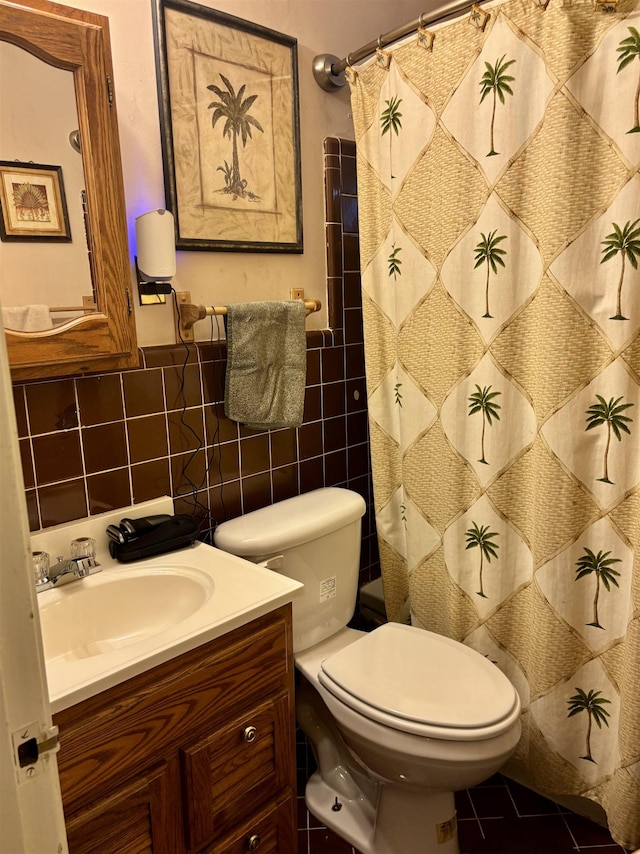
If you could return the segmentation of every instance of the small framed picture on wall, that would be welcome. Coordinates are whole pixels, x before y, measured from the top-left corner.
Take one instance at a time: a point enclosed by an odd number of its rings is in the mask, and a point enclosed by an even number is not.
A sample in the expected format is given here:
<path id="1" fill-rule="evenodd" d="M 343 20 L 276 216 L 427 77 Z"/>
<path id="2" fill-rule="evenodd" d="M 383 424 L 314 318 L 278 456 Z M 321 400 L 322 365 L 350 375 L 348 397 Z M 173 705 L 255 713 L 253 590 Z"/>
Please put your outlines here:
<path id="1" fill-rule="evenodd" d="M 71 241 L 71 237 L 62 176 L 61 166 L 44 165 L 14 161 L 0 161 L 0 238 L 4 241 Z"/>

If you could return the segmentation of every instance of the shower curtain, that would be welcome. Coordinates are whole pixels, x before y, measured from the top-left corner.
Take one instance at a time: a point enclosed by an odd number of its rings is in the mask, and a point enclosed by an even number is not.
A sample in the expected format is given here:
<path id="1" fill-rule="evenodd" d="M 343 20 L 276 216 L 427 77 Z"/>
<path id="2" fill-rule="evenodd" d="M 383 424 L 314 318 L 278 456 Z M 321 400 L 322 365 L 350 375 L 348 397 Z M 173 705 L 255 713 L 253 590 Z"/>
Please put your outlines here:
<path id="1" fill-rule="evenodd" d="M 640 2 L 634 0 L 595 3 L 591 0 L 514 0 L 477 8 L 458 20 L 424 30 L 348 73 L 356 134 L 365 346 L 375 504 L 387 611 L 392 620 L 409 604 L 413 624 L 463 641 L 499 665 L 517 687 L 523 703 L 523 736 L 514 757 L 536 787 L 549 794 L 580 795 L 603 805 L 614 839 L 628 847 L 640 846 L 640 139 Z"/>

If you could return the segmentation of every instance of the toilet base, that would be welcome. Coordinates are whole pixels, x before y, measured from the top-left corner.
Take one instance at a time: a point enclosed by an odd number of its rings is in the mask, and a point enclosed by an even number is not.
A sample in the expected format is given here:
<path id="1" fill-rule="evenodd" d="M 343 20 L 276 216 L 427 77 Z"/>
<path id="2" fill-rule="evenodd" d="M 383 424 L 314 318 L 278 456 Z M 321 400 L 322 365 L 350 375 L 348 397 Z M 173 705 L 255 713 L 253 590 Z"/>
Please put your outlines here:
<path id="1" fill-rule="evenodd" d="M 305 792 L 305 801 L 310 812 L 327 827 L 365 854 L 459 854 L 453 793 L 425 791 L 384 785 L 380 787 L 377 808 L 364 797 L 349 799 L 338 796 L 322 779 L 318 771 L 308 781 Z"/>

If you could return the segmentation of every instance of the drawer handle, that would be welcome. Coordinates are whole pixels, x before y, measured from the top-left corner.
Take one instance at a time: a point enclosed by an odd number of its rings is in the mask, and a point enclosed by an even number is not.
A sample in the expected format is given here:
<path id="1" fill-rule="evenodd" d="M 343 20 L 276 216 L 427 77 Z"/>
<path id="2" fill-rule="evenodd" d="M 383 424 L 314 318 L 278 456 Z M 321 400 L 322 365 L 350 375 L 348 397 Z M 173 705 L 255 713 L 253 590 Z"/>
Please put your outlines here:
<path id="1" fill-rule="evenodd" d="M 260 845 L 261 841 L 259 834 L 254 834 L 247 838 L 246 843 L 247 850 L 254 851 L 258 849 Z"/>
<path id="2" fill-rule="evenodd" d="M 256 739 L 257 735 L 257 728 L 253 726 L 249 726 L 244 729 L 243 734 L 243 740 L 248 743 L 252 742 Z M 259 843 L 259 837 L 255 837 L 258 839 L 258 845 Z M 249 850 L 254 850 L 253 848 Z"/>

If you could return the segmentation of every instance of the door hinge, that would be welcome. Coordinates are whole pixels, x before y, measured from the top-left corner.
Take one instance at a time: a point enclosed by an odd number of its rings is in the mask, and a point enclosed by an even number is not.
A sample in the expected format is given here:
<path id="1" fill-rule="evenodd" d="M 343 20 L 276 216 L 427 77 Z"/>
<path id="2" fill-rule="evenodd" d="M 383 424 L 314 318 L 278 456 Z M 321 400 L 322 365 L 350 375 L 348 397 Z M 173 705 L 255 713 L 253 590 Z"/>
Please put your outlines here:
<path id="1" fill-rule="evenodd" d="M 132 305 L 131 296 L 129 288 L 125 288 L 126 293 L 127 307 L 128 315 L 131 316 L 133 312 Z"/>
<path id="2" fill-rule="evenodd" d="M 109 107 L 113 106 L 114 97 L 113 88 L 113 84 L 110 75 L 106 73 L 106 80 L 107 94 Z"/>
<path id="3" fill-rule="evenodd" d="M 47 727 L 37 723 L 32 723 L 13 733 L 12 738 L 14 750 L 14 760 L 18 782 L 24 782 L 38 775 L 42 769 L 42 763 L 39 764 L 40 757 L 55 753 L 59 750 L 59 731 L 57 726 L 53 725 Z"/>

